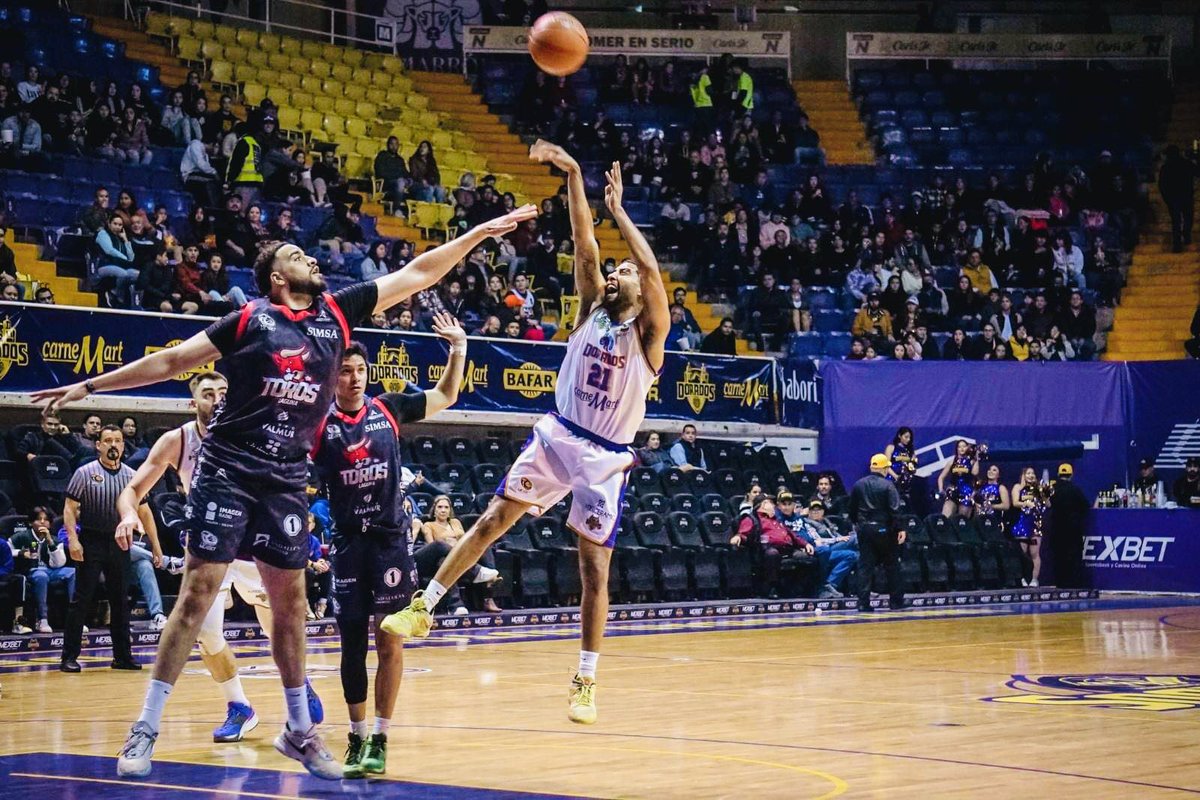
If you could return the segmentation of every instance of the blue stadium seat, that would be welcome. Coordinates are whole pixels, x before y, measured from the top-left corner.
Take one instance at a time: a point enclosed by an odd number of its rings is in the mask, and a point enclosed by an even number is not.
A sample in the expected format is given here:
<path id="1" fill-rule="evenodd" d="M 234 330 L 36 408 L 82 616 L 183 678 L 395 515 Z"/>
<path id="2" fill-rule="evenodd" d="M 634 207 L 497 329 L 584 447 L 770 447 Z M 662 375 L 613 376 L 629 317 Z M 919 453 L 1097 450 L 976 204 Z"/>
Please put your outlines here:
<path id="1" fill-rule="evenodd" d="M 834 309 L 818 310 L 814 315 L 814 327 L 816 331 L 824 333 L 837 332 L 843 332 L 849 329 L 850 323 L 846 318 L 847 315 L 842 311 Z"/>
<path id="2" fill-rule="evenodd" d="M 824 353 L 824 334 L 817 332 L 809 333 L 793 333 L 790 337 L 788 352 L 790 358 L 814 358 Z"/>
<path id="3" fill-rule="evenodd" d="M 844 333 L 830 333 L 825 336 L 825 354 L 832 358 L 844 358 L 849 355 L 853 338 L 851 334 L 842 332 Z"/>

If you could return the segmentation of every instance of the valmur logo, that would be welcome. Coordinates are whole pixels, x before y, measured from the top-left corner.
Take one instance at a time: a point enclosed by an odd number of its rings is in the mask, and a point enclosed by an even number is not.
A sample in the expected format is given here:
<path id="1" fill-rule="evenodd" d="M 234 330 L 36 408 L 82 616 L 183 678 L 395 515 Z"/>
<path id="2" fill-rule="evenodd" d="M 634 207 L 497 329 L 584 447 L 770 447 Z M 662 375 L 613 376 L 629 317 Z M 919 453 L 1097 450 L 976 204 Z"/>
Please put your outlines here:
<path id="1" fill-rule="evenodd" d="M 1097 566 L 1110 566 L 1114 564 L 1160 563 L 1165 561 L 1169 545 L 1175 543 L 1175 537 L 1159 536 L 1084 536 L 1083 560 Z"/>

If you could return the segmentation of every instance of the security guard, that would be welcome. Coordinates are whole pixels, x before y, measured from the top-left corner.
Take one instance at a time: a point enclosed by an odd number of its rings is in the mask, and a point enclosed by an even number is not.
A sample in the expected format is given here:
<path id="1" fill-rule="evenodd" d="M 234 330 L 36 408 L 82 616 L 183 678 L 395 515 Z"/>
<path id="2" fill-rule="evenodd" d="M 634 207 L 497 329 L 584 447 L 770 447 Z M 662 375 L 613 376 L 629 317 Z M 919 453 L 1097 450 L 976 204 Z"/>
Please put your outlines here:
<path id="1" fill-rule="evenodd" d="M 889 606 L 894 610 L 903 608 L 905 604 L 899 565 L 899 547 L 906 539 L 906 530 L 895 531 L 901 500 L 894 483 L 885 477 L 890 465 L 890 459 L 879 452 L 870 458 L 870 473 L 855 483 L 851 490 L 849 502 L 849 516 L 858 534 L 859 554 L 858 566 L 859 586 L 858 610 L 865 612 L 871 612 L 870 593 L 875 566 L 880 562 L 885 566 L 889 595 Z"/>

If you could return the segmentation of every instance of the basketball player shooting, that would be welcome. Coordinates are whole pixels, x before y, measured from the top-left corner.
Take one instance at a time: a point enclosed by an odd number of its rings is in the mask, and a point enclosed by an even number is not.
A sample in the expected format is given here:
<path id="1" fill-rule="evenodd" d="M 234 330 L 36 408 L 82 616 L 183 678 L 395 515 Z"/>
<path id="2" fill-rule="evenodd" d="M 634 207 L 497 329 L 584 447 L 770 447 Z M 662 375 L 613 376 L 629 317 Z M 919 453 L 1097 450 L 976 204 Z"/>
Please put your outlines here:
<path id="1" fill-rule="evenodd" d="M 670 323 L 668 299 L 653 251 L 621 205 L 623 186 L 618 162 L 606 175 L 605 203 L 633 254 L 606 277 L 601 274 L 599 252 L 579 164 L 562 148 L 539 139 L 529 150 L 532 160 L 553 165 L 567 173 L 568 203 L 575 249 L 574 277 L 580 298 L 580 317 L 571 336 L 556 385 L 556 410 L 536 422 L 529 442 L 502 481 L 484 514 L 455 546 L 425 590 L 416 594 L 408 607 L 384 619 L 382 630 L 407 638 L 426 636 L 432 627 L 432 612 L 445 593 L 481 555 L 525 514 L 540 515 L 570 492 L 574 496 L 566 525 L 577 534 L 583 592 L 581 604 L 581 648 L 578 671 L 570 688 L 568 718 L 585 725 L 596 721 L 595 673 L 608 612 L 608 575 L 628 474 L 636 461 L 630 446 L 645 416 L 645 396 L 662 368 L 665 342 Z"/>

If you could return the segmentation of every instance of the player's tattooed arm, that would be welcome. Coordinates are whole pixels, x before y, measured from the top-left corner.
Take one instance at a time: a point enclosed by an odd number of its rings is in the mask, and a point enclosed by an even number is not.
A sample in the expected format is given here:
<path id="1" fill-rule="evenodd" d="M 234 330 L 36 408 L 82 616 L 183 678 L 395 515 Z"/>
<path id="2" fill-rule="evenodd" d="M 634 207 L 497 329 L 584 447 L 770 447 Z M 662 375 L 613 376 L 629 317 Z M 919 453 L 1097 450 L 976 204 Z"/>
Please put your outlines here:
<path id="1" fill-rule="evenodd" d="M 575 253 L 574 273 L 576 289 L 581 301 L 579 314 L 586 317 L 603 298 L 603 278 L 600 268 L 599 248 L 595 237 L 592 211 L 587 201 L 581 168 L 578 163 L 565 149 L 539 138 L 530 149 L 530 158 L 540 163 L 550 163 L 567 174 L 568 207 Z"/>
<path id="2" fill-rule="evenodd" d="M 518 225 L 527 220 L 537 218 L 537 208 L 531 204 L 526 204 L 505 215 L 483 223 L 434 249 L 420 255 L 402 269 L 376 279 L 378 298 L 373 313 L 386 311 L 414 294 L 437 283 L 458 263 L 468 256 L 477 246 L 490 238 L 498 239 L 515 230 Z"/>

